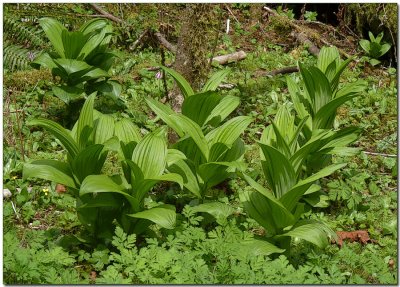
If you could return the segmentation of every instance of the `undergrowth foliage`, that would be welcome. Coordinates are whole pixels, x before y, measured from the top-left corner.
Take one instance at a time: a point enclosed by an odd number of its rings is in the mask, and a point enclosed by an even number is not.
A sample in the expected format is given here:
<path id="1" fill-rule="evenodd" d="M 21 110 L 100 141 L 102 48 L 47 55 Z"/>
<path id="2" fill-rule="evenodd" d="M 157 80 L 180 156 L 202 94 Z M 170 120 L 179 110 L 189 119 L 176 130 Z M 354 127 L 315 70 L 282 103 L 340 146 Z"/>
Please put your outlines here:
<path id="1" fill-rule="evenodd" d="M 381 82 L 363 97 L 369 78 L 357 73 L 351 58 L 343 61 L 336 47 L 323 47 L 317 59 L 302 53 L 298 75 L 263 79 L 256 86 L 246 70 L 246 60 L 215 72 L 200 89 L 194 89 L 178 72 L 163 66 L 157 77 L 142 67 L 155 57 L 150 51 L 139 51 L 136 58 L 113 50 L 114 33 L 108 19 L 92 19 L 78 28 L 45 17 L 38 21 L 53 49 L 36 55 L 32 48 L 42 49 L 46 44 L 41 41 L 44 33 L 7 16 L 4 22 L 8 33 L 16 33 L 15 39 L 8 42 L 3 53 L 8 72 L 21 68 L 26 69 L 32 58 L 37 55 L 33 65 L 51 70 L 53 80 L 37 82 L 30 93 L 7 104 L 9 115 L 22 109 L 17 102 L 40 95 L 43 101 L 31 107 L 29 103 L 22 105 L 33 110 L 39 107 L 40 112 L 28 112 L 22 128 L 30 153 L 21 161 L 11 146 L 5 151 L 4 186 L 4 279 L 7 284 L 375 284 L 395 284 L 397 265 L 394 247 L 397 238 L 396 217 L 397 207 L 395 158 L 370 157 L 361 151 L 374 145 L 359 140 L 365 130 L 375 128 L 393 114 L 393 107 L 363 107 L 365 101 L 382 106 Z M 174 81 L 183 95 L 182 109 L 178 113 L 167 104 L 156 99 L 162 92 L 159 75 L 165 77 L 164 86 Z M 52 110 L 55 103 L 74 109 L 77 119 L 71 117 L 68 129 L 59 124 Z M 396 134 L 392 133 L 392 126 L 381 128 L 386 132 L 376 146 L 379 152 L 392 152 Z M 119 113 L 107 114 L 100 112 L 99 98 L 104 96 L 124 104 Z M 337 237 L 352 231 L 369 235 L 368 240 Z M 250 4 L 239 4 L 232 13 L 254 14 Z M 227 91 L 219 87 L 228 77 L 241 87 Z M 238 20 L 232 28 L 244 38 L 247 34 Z M 279 55 L 283 50 L 271 44 L 276 51 L 257 51 L 262 55 Z M 373 123 L 362 117 L 373 112 L 380 109 Z M 387 106 L 392 101 L 392 88 L 384 93 Z M 84 17 L 84 5 L 73 6 L 76 12 Z M 118 55 L 122 60 L 112 69 L 113 59 Z M 250 90 L 251 102 L 245 97 Z M 137 78 L 136 64 L 141 69 Z M 254 53 L 250 61 L 257 61 Z"/>

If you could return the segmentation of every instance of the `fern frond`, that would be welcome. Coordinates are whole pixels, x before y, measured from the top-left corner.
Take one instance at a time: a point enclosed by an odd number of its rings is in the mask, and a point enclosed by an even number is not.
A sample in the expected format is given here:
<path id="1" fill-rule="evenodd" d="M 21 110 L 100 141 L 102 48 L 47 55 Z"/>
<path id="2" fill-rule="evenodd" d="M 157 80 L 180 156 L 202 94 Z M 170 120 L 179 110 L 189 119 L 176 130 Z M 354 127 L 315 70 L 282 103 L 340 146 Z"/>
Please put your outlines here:
<path id="1" fill-rule="evenodd" d="M 37 51 L 32 51 L 25 48 L 19 45 L 16 45 L 4 43 L 3 56 L 3 68 L 10 71 L 21 70 L 27 69 L 29 67 L 29 63 L 34 59 L 39 52 Z"/>
<path id="2" fill-rule="evenodd" d="M 4 39 L 11 41 L 16 44 L 23 44 L 21 45 L 37 48 L 41 48 L 46 46 L 45 36 L 42 30 L 40 30 L 35 27 L 26 25 L 21 21 L 16 20 L 8 15 L 4 14 L 3 28 L 4 32 Z"/>

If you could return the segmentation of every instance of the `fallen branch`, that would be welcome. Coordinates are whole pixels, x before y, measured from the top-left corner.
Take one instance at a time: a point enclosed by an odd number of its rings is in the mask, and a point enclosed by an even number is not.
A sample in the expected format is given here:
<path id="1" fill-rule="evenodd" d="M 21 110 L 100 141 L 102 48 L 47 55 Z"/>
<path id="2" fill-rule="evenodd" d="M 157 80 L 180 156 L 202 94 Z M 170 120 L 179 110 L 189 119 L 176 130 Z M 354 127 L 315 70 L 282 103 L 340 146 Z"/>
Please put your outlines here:
<path id="1" fill-rule="evenodd" d="M 264 71 L 256 73 L 253 77 L 258 78 L 256 77 L 269 76 L 275 76 L 281 74 L 287 74 L 297 72 L 299 71 L 299 68 L 296 66 L 289 66 L 291 67 L 286 67 L 270 71 Z"/>
<path id="2" fill-rule="evenodd" d="M 129 45 L 129 48 L 131 51 L 135 50 L 137 46 L 141 43 L 142 39 L 149 33 L 149 29 L 146 29 L 135 41 L 130 47 Z"/>
<path id="3" fill-rule="evenodd" d="M 397 155 L 389 154 L 381 153 L 377 153 L 373 152 L 363 151 L 364 154 L 375 156 L 381 156 L 386 157 L 397 158 Z"/>
<path id="4" fill-rule="evenodd" d="M 153 34 L 161 44 L 170 51 L 174 53 L 178 52 L 176 46 L 167 41 L 166 39 L 161 33 L 157 32 Z"/>
<path id="5" fill-rule="evenodd" d="M 102 17 L 109 19 L 113 21 L 121 24 L 125 24 L 125 21 L 109 13 L 104 10 L 99 6 L 96 4 L 92 3 L 88 4 L 95 10 L 102 15 Z"/>
<path id="6" fill-rule="evenodd" d="M 308 51 L 312 54 L 317 57 L 320 51 L 320 49 L 313 44 L 307 37 L 304 33 L 305 32 L 298 33 L 293 31 L 290 35 L 297 39 L 299 42 L 307 46 Z"/>
<path id="7" fill-rule="evenodd" d="M 307 34 L 306 30 L 302 27 L 294 23 L 294 21 L 290 20 L 288 17 L 280 15 L 277 12 L 266 6 L 262 8 L 274 16 L 282 19 L 290 26 L 295 29 L 298 35 L 304 34 L 304 36 L 314 37 L 314 35 L 305 35 L 306 34 Z M 346 58 L 350 58 L 351 56 L 344 51 L 342 49 L 338 48 L 339 53 L 346 57 Z M 329 46 L 333 45 L 332 44 L 321 38 L 318 39 L 325 45 Z M 309 39 L 310 43 L 306 42 L 305 44 L 313 44 L 311 45 L 317 47 L 315 46 Z M 309 47 L 309 50 L 313 55 L 316 51 L 314 48 L 314 52 L 311 52 Z M 302 39 L 305 40 L 304 38 Z"/>
<path id="8" fill-rule="evenodd" d="M 232 62 L 236 62 L 244 59 L 248 56 L 247 55 L 244 51 L 240 51 L 238 52 L 237 52 L 225 55 L 219 56 L 212 58 L 212 62 L 215 63 L 222 65 L 227 64 Z"/>

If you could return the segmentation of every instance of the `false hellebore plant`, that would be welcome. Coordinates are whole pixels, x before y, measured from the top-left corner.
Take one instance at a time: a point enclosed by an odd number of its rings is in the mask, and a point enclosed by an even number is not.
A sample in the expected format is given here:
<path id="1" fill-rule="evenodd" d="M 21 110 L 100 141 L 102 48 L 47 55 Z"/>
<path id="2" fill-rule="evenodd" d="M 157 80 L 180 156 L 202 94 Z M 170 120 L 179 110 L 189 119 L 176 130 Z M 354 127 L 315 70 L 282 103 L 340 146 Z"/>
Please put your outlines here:
<path id="1" fill-rule="evenodd" d="M 213 91 L 227 74 L 226 70 L 215 73 L 204 86 L 202 92 L 196 94 L 185 79 L 175 71 L 162 67 L 167 72 L 173 76 L 181 90 L 184 97 L 181 114 L 177 114 L 169 107 L 150 98 L 146 100 L 151 109 L 171 128 L 176 132 L 180 139 L 172 147 L 180 151 L 184 157 L 168 166 L 168 171 L 180 174 L 183 179 L 183 184 L 186 189 L 200 199 L 204 199 L 208 190 L 228 178 L 237 170 L 243 169 L 242 157 L 244 153 L 244 144 L 239 137 L 251 122 L 251 118 L 246 116 L 239 116 L 222 123 L 239 104 L 239 98 L 232 96 L 222 96 Z"/>
<path id="2" fill-rule="evenodd" d="M 71 32 L 66 29 L 63 25 L 56 20 L 51 18 L 41 18 L 39 23 L 53 47 L 53 52 L 40 54 L 31 65 L 36 68 L 44 67 L 51 69 L 52 75 L 60 77 L 60 84 L 52 86 L 52 91 L 54 95 L 64 102 L 70 107 L 73 103 L 78 103 L 83 100 L 83 93 L 89 94 L 96 91 L 100 94 L 109 97 L 118 103 L 121 90 L 121 86 L 117 81 L 109 80 L 110 76 L 109 71 L 112 65 L 115 55 L 108 50 L 108 45 L 112 36 L 112 25 L 107 21 L 103 19 L 94 19 L 81 26 L 79 30 Z"/>
<path id="3" fill-rule="evenodd" d="M 165 206 L 150 209 L 148 214 L 144 211 L 143 198 L 147 191 L 156 183 L 161 180 L 181 181 L 180 176 L 170 174 L 163 176 L 167 152 L 165 140 L 162 132 L 158 131 L 146 135 L 143 139 L 134 124 L 126 119 L 116 121 L 110 116 L 99 113 L 93 107 L 95 94 L 91 94 L 85 102 L 78 120 L 71 132 L 54 122 L 46 119 L 34 119 L 28 124 L 43 127 L 59 140 L 67 152 L 66 161 L 46 160 L 38 160 L 24 165 L 23 178 L 35 177 L 53 181 L 67 186 L 69 191 L 76 198 L 76 207 L 79 220 L 87 227 L 91 234 L 90 240 L 104 239 L 109 240 L 112 236 L 114 228 L 113 222 L 116 218 L 124 228 L 125 232 L 143 232 L 149 220 L 162 226 L 172 228 L 174 216 L 173 207 Z M 129 149 L 132 156 L 126 160 L 132 175 L 127 174 L 127 179 L 117 175 L 110 177 L 100 174 L 109 150 L 117 151 L 124 157 Z M 126 223 L 129 215 L 133 216 L 130 223 Z M 166 216 L 160 216 L 158 211 L 164 211 Z M 168 224 L 162 224 L 166 218 L 168 218 Z M 136 229 L 130 226 L 135 224 L 139 225 Z"/>
<path id="4" fill-rule="evenodd" d="M 317 66 L 306 67 L 300 63 L 299 65 L 304 87 L 302 91 L 291 77 L 287 77 L 287 83 L 291 98 L 298 117 L 298 122 L 306 118 L 302 132 L 306 140 L 310 140 L 312 134 L 321 129 L 332 129 L 338 108 L 363 92 L 366 86 L 366 82 L 361 80 L 344 84 L 339 89 L 339 80 L 341 75 L 352 59 L 341 61 L 339 53 L 336 47 L 323 47 L 320 52 L 317 62 Z M 309 174 L 327 165 L 331 162 L 331 155 L 324 155 L 326 156 L 314 157 L 309 160 L 315 160 L 306 165 Z M 356 128 L 352 127 L 342 129 L 337 135 L 339 138 L 331 138 L 332 143 L 335 141 L 340 141 L 346 135 L 353 138 L 352 142 L 356 140 L 360 131 Z M 331 153 L 339 153 L 342 155 L 350 155 L 356 153 L 357 149 L 345 147 L 346 143 L 336 149 L 331 151 Z"/>
<path id="5" fill-rule="evenodd" d="M 320 189 L 316 181 L 331 174 L 335 171 L 345 166 L 347 164 L 331 164 L 310 175 L 304 174 L 305 167 L 308 157 L 328 153 L 335 148 L 335 144 L 330 145 L 328 141 L 336 136 L 343 140 L 338 143 L 343 145 L 347 142 L 330 130 L 318 130 L 313 132 L 310 139 L 303 144 L 299 140 L 307 118 L 305 118 L 296 126 L 294 122 L 294 117 L 289 112 L 286 106 L 282 106 L 278 112 L 270 128 L 266 129 L 259 143 L 261 150 L 262 165 L 267 185 L 265 188 L 247 175 L 243 174 L 244 179 L 249 183 L 252 189 L 243 191 L 240 195 L 248 215 L 254 219 L 266 229 L 267 235 L 266 240 L 270 243 L 275 244 L 289 255 L 291 238 L 299 238 L 310 242 L 322 248 L 328 244 L 328 236 L 336 236 L 324 223 L 302 219 L 300 218 L 304 212 L 305 203 L 301 201 L 305 195 L 314 193 Z M 261 243 L 256 240 L 249 246 L 257 246 Z M 271 252 L 270 248 L 264 248 L 264 252 Z"/>

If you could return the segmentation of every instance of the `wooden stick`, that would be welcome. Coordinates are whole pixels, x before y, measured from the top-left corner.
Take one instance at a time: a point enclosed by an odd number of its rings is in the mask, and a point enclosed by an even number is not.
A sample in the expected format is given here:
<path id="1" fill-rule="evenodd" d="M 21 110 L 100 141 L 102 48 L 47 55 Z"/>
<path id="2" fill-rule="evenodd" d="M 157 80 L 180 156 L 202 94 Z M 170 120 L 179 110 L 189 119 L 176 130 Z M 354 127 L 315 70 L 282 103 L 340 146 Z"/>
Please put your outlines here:
<path id="1" fill-rule="evenodd" d="M 297 32 L 299 34 L 303 33 L 304 34 L 306 33 L 303 27 L 300 26 L 294 23 L 295 22 L 286 17 L 278 14 L 277 12 L 266 6 L 264 6 L 263 9 L 270 13 L 274 16 L 285 19 L 288 24 L 289 25 L 294 28 Z M 340 54 L 341 54 L 347 58 L 350 58 L 351 56 L 341 49 L 339 48 L 337 48 Z M 321 38 L 319 39 L 324 45 L 331 46 L 331 44 L 325 40 Z M 314 54 L 315 50 L 314 51 L 314 52 L 309 51 Z"/>
<path id="2" fill-rule="evenodd" d="M 368 155 L 377 156 L 389 157 L 393 158 L 397 158 L 397 155 L 389 154 L 382 153 L 378 153 L 372 152 L 364 151 L 362 152 Z"/>
<path id="3" fill-rule="evenodd" d="M 92 3 L 88 4 L 95 10 L 102 15 L 103 15 L 103 17 L 107 18 L 113 21 L 121 24 L 125 24 L 125 21 L 109 13 L 104 10 L 99 6 L 96 4 Z"/>
<path id="4" fill-rule="evenodd" d="M 135 41 L 130 47 L 129 45 L 129 48 L 131 51 L 135 50 L 145 36 L 149 33 L 149 29 L 146 29 Z"/>
<path id="5" fill-rule="evenodd" d="M 161 33 L 157 32 L 153 34 L 161 44 L 170 51 L 174 53 L 178 52 L 176 46 L 167 41 L 166 39 Z"/>
<path id="6" fill-rule="evenodd" d="M 215 62 L 221 65 L 223 65 L 232 62 L 236 62 L 244 59 L 248 56 L 247 55 L 244 51 L 239 51 L 234 53 L 220 56 L 215 56 L 217 57 L 212 58 L 212 62 Z"/>

